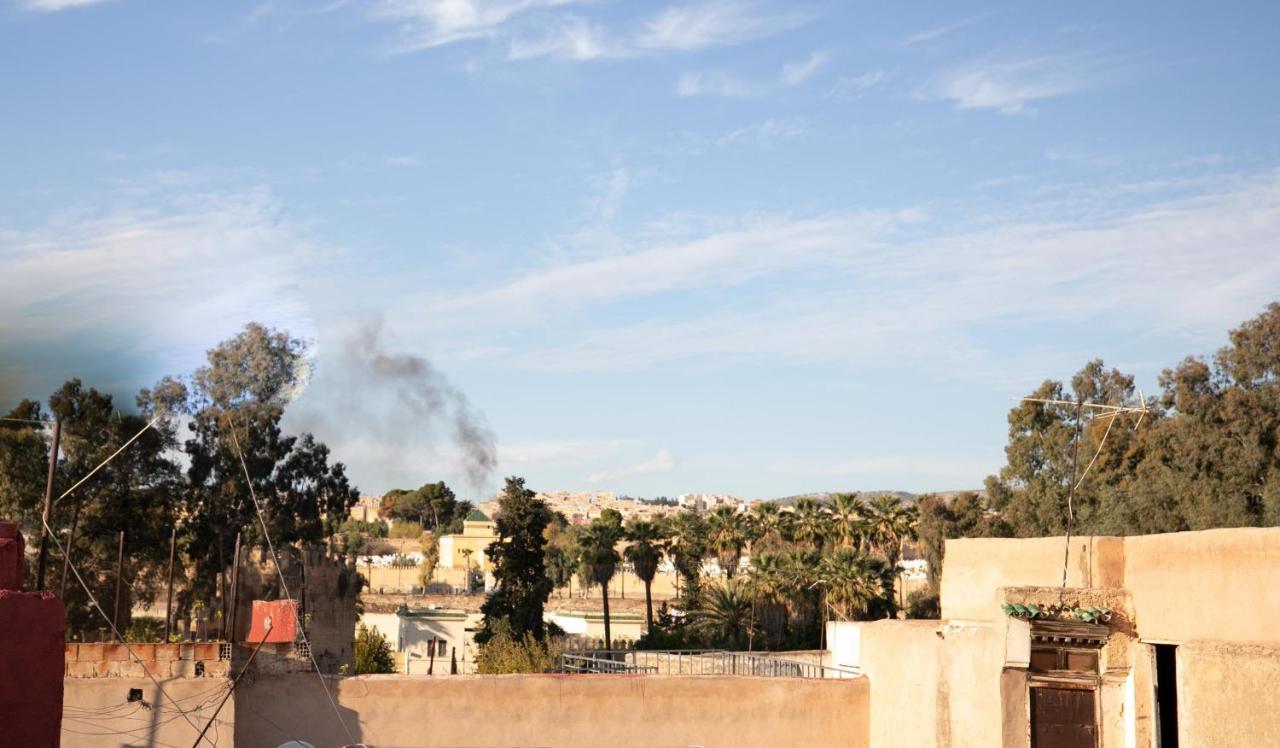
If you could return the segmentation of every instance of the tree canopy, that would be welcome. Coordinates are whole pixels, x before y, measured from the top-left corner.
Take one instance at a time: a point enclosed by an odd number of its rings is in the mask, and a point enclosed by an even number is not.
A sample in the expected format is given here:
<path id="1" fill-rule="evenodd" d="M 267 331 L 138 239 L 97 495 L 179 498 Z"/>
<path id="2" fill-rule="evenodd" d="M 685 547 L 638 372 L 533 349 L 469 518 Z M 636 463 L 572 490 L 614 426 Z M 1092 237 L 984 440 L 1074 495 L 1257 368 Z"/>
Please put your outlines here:
<path id="1" fill-rule="evenodd" d="M 547 573 L 544 550 L 546 529 L 552 518 L 552 513 L 544 502 L 536 498 L 534 491 L 527 489 L 523 478 L 509 477 L 499 499 L 499 508 L 495 519 L 497 539 L 488 546 L 486 553 L 492 565 L 496 588 L 481 607 L 485 622 L 474 638 L 482 645 L 495 635 L 497 621 L 505 620 L 514 639 L 521 640 L 528 634 L 538 641 L 545 639 L 544 606 L 552 590 L 552 583 Z"/>
<path id="2" fill-rule="evenodd" d="M 1016 536 L 1060 534 L 1066 527 L 1066 499 L 1074 482 L 1080 484 L 1074 495 L 1076 532 L 1120 535 L 1280 523 L 1280 304 L 1274 302 L 1256 317 L 1229 332 L 1229 342 L 1209 360 L 1190 356 L 1159 376 L 1160 395 L 1148 401 L 1149 411 L 1137 429 L 1133 415 L 1104 420 L 1076 406 L 1023 402 L 1010 411 L 1006 467 L 986 481 L 991 509 L 997 510 Z M 1096 360 L 1088 362 L 1067 384 L 1049 379 L 1031 393 L 1031 397 L 1113 405 L 1138 406 L 1133 377 Z"/>

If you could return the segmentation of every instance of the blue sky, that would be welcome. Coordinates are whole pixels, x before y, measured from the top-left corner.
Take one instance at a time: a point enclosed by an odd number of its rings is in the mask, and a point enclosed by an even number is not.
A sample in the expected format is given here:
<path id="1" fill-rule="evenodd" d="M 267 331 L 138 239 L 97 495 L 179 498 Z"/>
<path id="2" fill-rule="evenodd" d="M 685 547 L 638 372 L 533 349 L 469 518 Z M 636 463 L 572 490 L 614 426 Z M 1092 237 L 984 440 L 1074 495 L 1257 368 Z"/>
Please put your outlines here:
<path id="1" fill-rule="evenodd" d="M 122 394 L 197 365 L 204 350 L 255 318 L 315 341 L 316 377 L 289 417 L 316 430 L 369 493 L 439 478 L 459 482 L 458 456 L 440 425 L 403 419 L 374 387 L 353 389 L 326 377 L 352 328 L 380 317 L 392 351 L 427 356 L 484 416 L 497 438 L 501 474 L 524 474 L 534 488 L 607 489 L 647 496 L 705 490 L 757 497 L 846 488 L 924 490 L 976 487 L 1001 465 L 1010 399 L 1097 356 L 1134 374 L 1149 393 L 1161 368 L 1222 345 L 1227 330 L 1280 296 L 1280 46 L 1280 8 L 1271 3 L 917 4 L 508 0 L 163 3 L 140 0 L 0 0 L 0 405 L 49 392 L 70 375 Z"/>

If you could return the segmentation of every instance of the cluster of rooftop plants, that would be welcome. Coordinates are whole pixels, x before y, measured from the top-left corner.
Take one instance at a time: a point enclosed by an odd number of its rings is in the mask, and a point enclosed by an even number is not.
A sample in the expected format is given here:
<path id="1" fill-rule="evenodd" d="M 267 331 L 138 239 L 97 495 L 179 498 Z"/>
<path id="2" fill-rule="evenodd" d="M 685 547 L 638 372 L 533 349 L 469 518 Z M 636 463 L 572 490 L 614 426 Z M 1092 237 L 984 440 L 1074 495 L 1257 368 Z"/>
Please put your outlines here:
<path id="1" fill-rule="evenodd" d="M 1053 604 L 1049 605 L 1028 603 L 1007 603 L 1001 606 L 1007 616 L 1027 620 L 1075 620 L 1083 622 L 1100 624 L 1110 622 L 1113 612 L 1108 608 L 1089 606 L 1075 606 L 1063 604 Z"/>

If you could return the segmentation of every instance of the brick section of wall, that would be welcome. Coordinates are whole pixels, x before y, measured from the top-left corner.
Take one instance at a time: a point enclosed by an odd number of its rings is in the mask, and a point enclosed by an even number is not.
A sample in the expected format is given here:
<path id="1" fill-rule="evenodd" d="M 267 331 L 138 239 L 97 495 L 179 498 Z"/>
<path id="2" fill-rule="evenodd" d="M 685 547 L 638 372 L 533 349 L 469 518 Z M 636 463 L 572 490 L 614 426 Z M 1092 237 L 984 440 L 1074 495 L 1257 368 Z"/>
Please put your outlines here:
<path id="1" fill-rule="evenodd" d="M 115 643 L 85 643 L 64 645 L 64 675 L 69 678 L 145 678 L 148 672 L 157 679 L 178 678 L 207 678 L 228 677 L 231 672 L 231 660 L 223 659 L 222 642 L 213 641 L 181 643 L 142 643 L 126 645 Z M 133 650 L 136 659 L 129 656 L 129 647 Z"/>

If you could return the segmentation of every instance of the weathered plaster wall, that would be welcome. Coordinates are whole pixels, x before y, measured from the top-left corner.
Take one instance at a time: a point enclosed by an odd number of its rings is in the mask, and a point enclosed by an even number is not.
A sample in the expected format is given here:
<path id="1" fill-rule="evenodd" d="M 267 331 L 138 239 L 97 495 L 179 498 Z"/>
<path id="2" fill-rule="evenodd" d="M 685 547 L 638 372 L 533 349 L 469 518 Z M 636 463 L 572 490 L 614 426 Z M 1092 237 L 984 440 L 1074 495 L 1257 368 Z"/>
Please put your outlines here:
<path id="1" fill-rule="evenodd" d="M 227 678 L 160 678 L 161 690 L 147 678 L 68 678 L 64 681 L 65 695 L 62 717 L 61 748 L 112 748 L 130 746 L 189 746 L 194 744 L 198 731 L 207 722 L 229 685 Z M 236 717 L 233 698 L 223 708 L 209 734 L 220 746 L 232 745 L 233 724 Z M 129 690 L 141 688 L 146 705 L 128 702 Z M 175 700 L 191 721 L 190 725 L 169 699 Z"/>
<path id="2" fill-rule="evenodd" d="M 1280 744 L 1280 709 L 1277 702 L 1280 691 L 1280 648 L 1206 643 L 1180 644 L 1178 654 L 1179 688 L 1180 744 L 1192 746 L 1255 746 Z"/>
<path id="3" fill-rule="evenodd" d="M 1065 537 L 1018 539 L 959 539 L 946 541 L 944 568 L 941 584 L 941 606 L 943 619 L 992 620 L 1004 615 L 1000 609 L 999 587 L 1059 587 L 1062 582 Z M 1125 567 L 1125 539 L 1109 537 L 1076 537 L 1071 540 L 1067 563 L 1067 587 L 1124 587 Z"/>
<path id="4" fill-rule="evenodd" d="M 940 733 L 949 728 L 946 707 L 946 691 L 942 686 L 942 639 L 937 635 L 943 627 L 939 621 L 886 621 L 829 624 L 828 629 L 834 657 L 842 666 L 857 667 L 866 675 L 870 689 L 870 744 L 878 748 L 911 747 L 928 748 L 945 744 L 940 741 Z"/>
<path id="5" fill-rule="evenodd" d="M 1202 640 L 1280 645 L 1280 583 L 1276 582 L 1280 567 L 1280 528 L 1239 528 L 1132 537 L 1125 539 L 1125 585 L 1132 595 L 1136 628 L 1143 639 L 1182 642 Z"/>
<path id="6" fill-rule="evenodd" d="M 804 745 L 867 747 L 868 692 L 866 680 L 807 680 L 772 678 L 711 677 L 514 675 L 510 676 L 462 676 L 429 679 L 400 676 L 364 676 L 332 680 L 344 716 L 358 740 L 384 748 L 400 746 L 500 746 L 537 745 L 564 748 L 666 746 L 726 747 Z M 320 746 L 340 744 L 347 740 L 314 675 L 259 679 L 237 693 L 236 745 L 276 746 L 290 739 L 303 739 Z"/>

